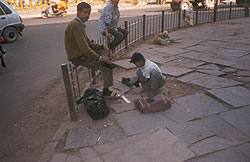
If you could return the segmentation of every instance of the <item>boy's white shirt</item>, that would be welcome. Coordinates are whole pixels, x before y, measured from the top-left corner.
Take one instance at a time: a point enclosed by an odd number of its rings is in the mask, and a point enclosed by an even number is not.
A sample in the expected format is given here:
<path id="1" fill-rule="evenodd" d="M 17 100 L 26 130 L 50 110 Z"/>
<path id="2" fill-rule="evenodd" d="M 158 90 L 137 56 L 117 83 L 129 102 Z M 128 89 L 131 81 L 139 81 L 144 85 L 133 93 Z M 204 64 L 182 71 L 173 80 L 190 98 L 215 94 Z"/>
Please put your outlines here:
<path id="1" fill-rule="evenodd" d="M 145 65 L 143 67 L 139 68 L 142 72 L 143 76 L 148 79 L 149 77 L 150 79 L 150 72 L 154 69 L 160 72 L 161 76 L 162 74 L 160 68 L 159 69 L 158 65 L 147 59 L 145 61 Z"/>

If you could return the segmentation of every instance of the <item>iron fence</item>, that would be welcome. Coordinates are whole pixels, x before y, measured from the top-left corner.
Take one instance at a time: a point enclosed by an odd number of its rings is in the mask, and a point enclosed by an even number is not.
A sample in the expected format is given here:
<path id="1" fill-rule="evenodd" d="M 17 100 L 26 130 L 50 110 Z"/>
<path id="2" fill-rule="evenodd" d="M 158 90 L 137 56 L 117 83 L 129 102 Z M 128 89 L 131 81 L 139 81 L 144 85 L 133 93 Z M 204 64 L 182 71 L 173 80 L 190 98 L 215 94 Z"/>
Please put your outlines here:
<path id="1" fill-rule="evenodd" d="M 131 22 L 126 21 L 121 27 L 127 29 L 129 32 L 129 34 L 125 41 L 118 46 L 114 54 L 115 58 L 117 53 L 125 48 L 127 48 L 132 44 L 156 33 L 162 32 L 168 30 L 174 30 L 185 27 L 184 19 L 186 15 L 186 11 L 178 10 L 180 11 L 162 11 L 161 14 L 152 15 L 148 16 L 144 15 L 136 20 L 130 21 Z M 90 69 L 88 69 L 81 67 L 76 67 L 69 64 L 61 64 L 62 69 L 65 87 L 68 103 L 71 120 L 76 120 L 76 112 L 78 108 L 76 104 L 77 99 L 81 96 L 87 82 L 89 84 L 96 82 L 95 81 L 96 72 Z M 214 9 L 207 10 L 203 9 L 195 9 L 190 13 L 193 23 L 191 25 L 196 25 L 224 20 L 249 16 L 249 9 L 248 5 L 244 6 L 238 6 L 231 4 L 227 5 L 217 6 L 216 4 Z M 103 35 L 98 40 L 94 41 L 97 43 L 106 45 L 109 43 Z M 83 68 L 80 70 L 78 69 Z"/>

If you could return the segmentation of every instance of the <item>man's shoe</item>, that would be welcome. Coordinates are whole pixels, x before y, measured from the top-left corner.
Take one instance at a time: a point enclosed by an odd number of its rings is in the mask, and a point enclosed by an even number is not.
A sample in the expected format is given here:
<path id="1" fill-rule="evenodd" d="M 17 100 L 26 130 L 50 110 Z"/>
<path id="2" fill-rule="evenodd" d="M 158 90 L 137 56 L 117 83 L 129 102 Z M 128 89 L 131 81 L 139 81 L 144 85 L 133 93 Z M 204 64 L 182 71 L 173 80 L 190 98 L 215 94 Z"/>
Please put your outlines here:
<path id="1" fill-rule="evenodd" d="M 134 85 L 131 83 L 129 78 L 122 78 L 122 83 L 130 87 Z"/>
<path id="2" fill-rule="evenodd" d="M 137 88 L 141 85 L 138 84 L 140 83 L 138 79 L 133 85 L 135 85 L 136 89 Z"/>

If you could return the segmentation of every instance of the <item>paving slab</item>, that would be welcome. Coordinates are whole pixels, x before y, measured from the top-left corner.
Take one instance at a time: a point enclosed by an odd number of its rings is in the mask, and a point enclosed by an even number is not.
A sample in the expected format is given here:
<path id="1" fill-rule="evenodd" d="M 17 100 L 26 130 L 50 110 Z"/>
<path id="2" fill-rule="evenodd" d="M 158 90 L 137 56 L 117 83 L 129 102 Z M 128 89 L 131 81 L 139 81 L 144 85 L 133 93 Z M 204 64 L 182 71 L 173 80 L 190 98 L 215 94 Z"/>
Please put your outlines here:
<path id="1" fill-rule="evenodd" d="M 203 65 L 196 67 L 196 69 L 209 70 L 220 70 L 220 69 L 217 65 L 213 64 L 206 64 L 208 65 Z"/>
<path id="2" fill-rule="evenodd" d="M 189 121 L 195 119 L 196 117 L 190 113 L 184 110 L 184 108 L 183 108 L 179 105 L 175 103 L 174 102 L 171 106 L 171 108 L 166 110 L 162 112 L 162 114 L 173 121 L 177 123 Z"/>
<path id="3" fill-rule="evenodd" d="M 229 149 L 219 151 L 214 153 L 203 156 L 198 159 L 190 160 L 190 162 L 221 162 L 245 162 L 249 161 L 249 158 L 248 158 L 243 154 L 239 151 L 236 150 L 232 148 L 227 148 Z"/>
<path id="4" fill-rule="evenodd" d="M 250 76 L 250 71 L 238 71 L 237 74 L 239 76 L 247 77 Z"/>
<path id="5" fill-rule="evenodd" d="M 120 93 L 118 94 L 123 94 L 129 91 L 130 89 L 131 88 L 121 83 L 121 79 L 120 81 L 116 80 L 113 81 L 113 86 L 110 88 L 116 92 Z"/>
<path id="6" fill-rule="evenodd" d="M 92 147 L 100 154 L 105 154 L 113 151 L 117 149 L 119 149 L 126 146 L 127 145 L 135 142 L 147 137 L 151 135 L 152 134 L 146 133 L 141 133 L 143 134 L 133 135 L 135 136 L 130 136 L 126 138 L 121 139 L 116 141 L 107 143 L 94 146 Z"/>
<path id="7" fill-rule="evenodd" d="M 250 77 L 238 77 L 238 81 L 239 80 L 243 82 L 250 82 Z"/>
<path id="8" fill-rule="evenodd" d="M 223 112 L 227 110 L 228 110 L 225 106 L 214 99 L 204 94 L 196 94 L 194 95 L 186 96 L 179 98 L 175 99 L 174 101 L 186 109 L 184 110 L 193 115 L 197 118 L 202 118 L 211 115 Z"/>
<path id="9" fill-rule="evenodd" d="M 88 162 L 103 162 L 103 160 L 99 157 L 94 157 L 96 158 L 89 159 Z"/>
<path id="10" fill-rule="evenodd" d="M 227 67 L 221 70 L 222 71 L 226 73 L 233 73 L 237 71 L 237 69 Z"/>
<path id="11" fill-rule="evenodd" d="M 112 126 L 108 126 L 105 128 L 101 129 L 101 133 L 99 137 L 98 138 L 98 144 L 103 143 L 110 142 L 123 138 L 125 136 L 123 132 L 121 131 L 123 130 L 116 125 L 114 123 Z"/>
<path id="12" fill-rule="evenodd" d="M 79 157 L 72 155 L 68 155 L 66 162 L 82 162 L 82 161 Z"/>
<path id="13" fill-rule="evenodd" d="M 215 53 L 219 55 L 230 56 L 236 57 L 240 57 L 245 55 L 249 53 L 248 52 L 243 50 L 235 49 L 222 48 L 218 48 L 214 51 L 212 52 Z"/>
<path id="14" fill-rule="evenodd" d="M 200 45 L 205 46 L 219 47 L 223 47 L 227 46 L 227 42 L 221 41 L 207 40 L 205 41 L 200 43 Z"/>
<path id="15" fill-rule="evenodd" d="M 165 117 L 159 112 L 154 113 L 150 113 L 146 114 L 139 112 L 139 110 L 134 110 L 126 112 L 119 114 L 114 114 L 114 116 L 122 129 L 124 130 L 124 132 L 127 136 L 132 135 L 133 135 L 145 132 L 150 132 L 163 127 L 167 125 L 165 124 L 170 120 Z"/>
<path id="16" fill-rule="evenodd" d="M 244 143 L 246 144 L 239 145 L 233 148 L 236 150 L 238 150 L 250 159 L 250 153 L 249 155 L 250 149 L 250 143 Z"/>
<path id="17" fill-rule="evenodd" d="M 51 161 L 52 162 L 66 162 L 68 155 L 64 153 L 57 153 L 53 155 Z"/>
<path id="18" fill-rule="evenodd" d="M 176 57 L 172 56 L 166 56 L 162 55 L 158 54 L 160 55 L 155 55 L 148 58 L 150 60 L 156 63 L 162 64 L 173 60 L 178 59 Z"/>
<path id="19" fill-rule="evenodd" d="M 181 77 L 177 78 L 178 81 L 181 81 L 186 83 L 193 82 L 191 81 L 196 80 L 207 76 L 207 74 L 205 74 L 197 72 L 194 72 L 187 74 Z"/>
<path id="20" fill-rule="evenodd" d="M 250 71 L 250 60 L 240 60 L 236 62 L 232 67 L 243 70 L 247 70 Z"/>
<path id="21" fill-rule="evenodd" d="M 220 76 L 225 74 L 225 73 L 219 70 L 211 70 L 203 69 L 205 70 L 201 69 L 203 70 L 195 70 L 202 73 L 210 74 L 208 75 Z"/>
<path id="22" fill-rule="evenodd" d="M 103 155 L 103 159 L 106 161 L 111 162 L 130 162 L 135 161 L 139 162 L 152 161 L 156 161 L 161 162 L 166 161 L 167 157 L 168 161 L 175 162 L 179 162 L 187 160 L 192 158 L 196 155 L 188 149 L 178 138 L 165 129 L 160 129 L 147 138 L 140 140 L 107 154 Z"/>
<path id="23" fill-rule="evenodd" d="M 117 81 L 121 81 L 123 77 L 130 78 L 132 78 L 136 76 L 136 70 L 138 69 L 135 68 L 133 69 L 122 71 L 117 72 L 119 73 L 114 73 L 113 79 Z"/>
<path id="24" fill-rule="evenodd" d="M 98 155 L 92 148 L 88 147 L 85 147 L 87 148 L 83 148 L 79 150 L 82 160 L 87 160 L 95 157 Z"/>
<path id="25" fill-rule="evenodd" d="M 237 109 L 220 114 L 220 117 L 242 132 L 249 137 L 250 135 L 250 117 L 249 119 L 250 113 L 250 106 L 248 106 L 246 107 Z"/>
<path id="26" fill-rule="evenodd" d="M 101 132 L 100 131 L 99 129 L 78 129 L 76 130 L 69 130 L 69 134 L 68 134 L 64 148 L 64 149 L 68 150 L 69 149 L 75 149 L 85 147 L 92 146 L 96 144 Z"/>
<path id="27" fill-rule="evenodd" d="M 226 122 L 218 116 L 216 115 L 212 116 L 210 116 L 202 119 L 200 120 L 203 125 L 205 126 L 217 136 L 228 140 L 234 143 L 239 144 L 246 143 L 250 138 L 242 133 L 236 128 Z"/>
<path id="28" fill-rule="evenodd" d="M 213 95 L 223 101 L 231 105 L 236 108 L 238 107 L 247 106 L 245 105 L 250 105 L 250 90 L 249 90 L 245 88 L 240 86 L 235 86 L 237 87 L 230 87 L 218 89 L 208 90 L 207 92 L 211 93 Z"/>
<path id="29" fill-rule="evenodd" d="M 116 113 L 120 113 L 131 110 L 135 109 L 135 107 L 133 103 L 128 104 L 130 103 L 120 103 L 118 104 L 114 104 L 110 105 L 111 109 Z"/>
<path id="30" fill-rule="evenodd" d="M 131 60 L 129 59 L 123 59 L 121 60 L 113 61 L 112 63 L 117 65 L 118 66 L 125 69 L 129 69 L 136 68 L 136 66 L 132 63 L 128 62 Z"/>
<path id="31" fill-rule="evenodd" d="M 244 84 L 243 83 L 236 81 L 220 77 L 209 75 L 206 76 L 201 78 L 199 78 L 197 79 L 190 82 L 190 83 L 203 87 L 210 89 L 214 89 L 226 87 L 240 85 Z"/>
<path id="32" fill-rule="evenodd" d="M 205 64 L 205 62 L 197 61 L 198 60 L 193 60 L 185 58 L 178 58 L 178 59 L 165 63 L 166 66 L 174 66 L 186 68 L 194 68 L 201 65 Z"/>
<path id="33" fill-rule="evenodd" d="M 169 54 L 174 56 L 184 53 L 191 51 L 190 50 L 178 48 L 172 47 L 166 47 L 168 46 L 160 48 L 155 49 L 155 51 L 160 51 L 158 52 Z"/>
<path id="34" fill-rule="evenodd" d="M 190 149 L 194 152 L 199 156 L 204 155 L 210 153 L 211 153 L 224 149 L 231 147 L 235 145 L 234 143 L 227 140 L 226 139 L 214 136 L 215 137 L 211 137 L 198 142 L 190 146 Z"/>
<path id="35" fill-rule="evenodd" d="M 189 147 L 191 144 L 196 143 L 196 142 L 206 138 L 210 137 L 214 135 L 209 129 L 204 126 L 198 121 L 193 121 L 189 122 L 184 122 L 176 124 L 172 123 L 168 123 L 167 126 L 168 129 L 182 141 Z"/>
<path id="36" fill-rule="evenodd" d="M 170 66 L 164 65 L 165 66 L 161 66 L 160 68 L 163 74 L 165 75 L 169 75 L 177 77 L 182 75 L 193 71 L 193 70 L 185 68 L 178 67 L 174 66 Z"/>

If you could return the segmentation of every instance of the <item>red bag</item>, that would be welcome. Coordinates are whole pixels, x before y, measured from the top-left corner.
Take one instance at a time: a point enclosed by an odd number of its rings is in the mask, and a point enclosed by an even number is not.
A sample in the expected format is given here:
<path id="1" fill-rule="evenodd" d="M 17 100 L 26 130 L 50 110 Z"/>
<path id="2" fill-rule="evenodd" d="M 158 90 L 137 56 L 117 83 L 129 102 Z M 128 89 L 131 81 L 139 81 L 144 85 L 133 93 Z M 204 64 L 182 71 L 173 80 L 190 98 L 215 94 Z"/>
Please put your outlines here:
<path id="1" fill-rule="evenodd" d="M 165 109 L 169 108 L 171 105 L 171 103 L 169 99 L 163 94 L 159 95 L 158 95 L 153 98 L 143 97 L 134 101 L 135 107 L 139 109 L 142 112 L 148 113 L 149 112 L 155 112 Z"/>

